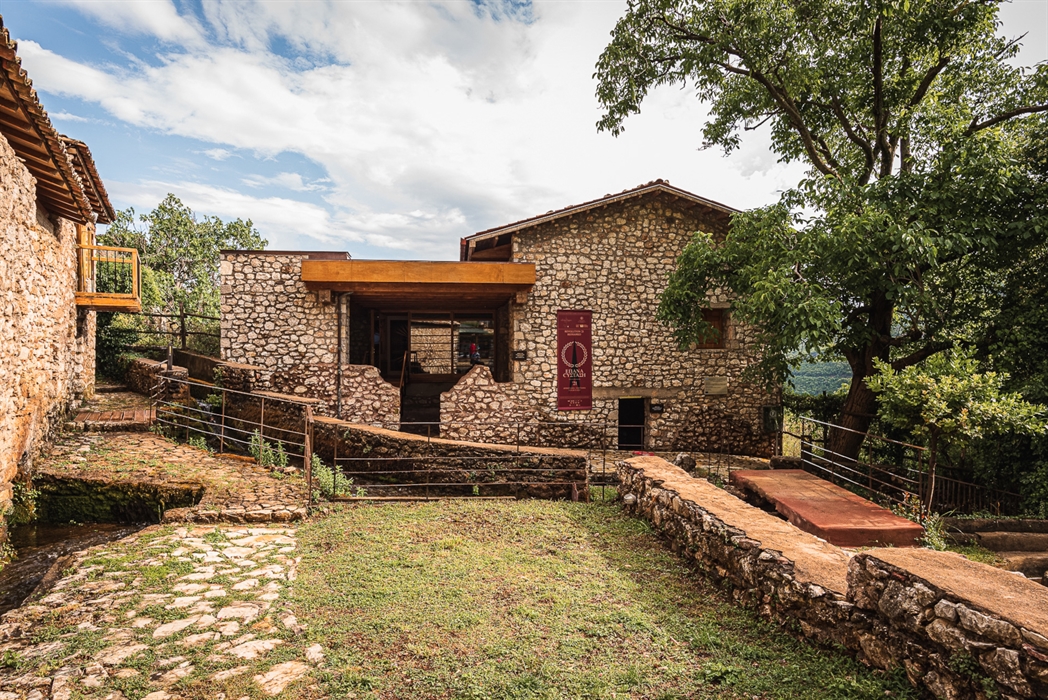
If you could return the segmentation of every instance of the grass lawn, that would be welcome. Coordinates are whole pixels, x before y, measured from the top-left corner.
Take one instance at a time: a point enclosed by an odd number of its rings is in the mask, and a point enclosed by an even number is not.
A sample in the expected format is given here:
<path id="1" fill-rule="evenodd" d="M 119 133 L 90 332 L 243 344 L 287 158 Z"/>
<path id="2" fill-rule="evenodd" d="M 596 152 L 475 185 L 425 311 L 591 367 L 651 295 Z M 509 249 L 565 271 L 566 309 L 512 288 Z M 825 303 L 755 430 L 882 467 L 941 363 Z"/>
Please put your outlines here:
<path id="1" fill-rule="evenodd" d="M 664 546 L 645 522 L 625 516 L 616 505 L 600 503 L 459 501 L 411 504 L 351 505 L 299 528 L 302 561 L 288 601 L 308 630 L 308 643 L 321 642 L 328 656 L 327 667 L 316 671 L 321 690 L 336 698 L 846 698 L 916 697 L 903 677 L 877 675 L 842 654 L 801 643 L 736 605 Z"/>

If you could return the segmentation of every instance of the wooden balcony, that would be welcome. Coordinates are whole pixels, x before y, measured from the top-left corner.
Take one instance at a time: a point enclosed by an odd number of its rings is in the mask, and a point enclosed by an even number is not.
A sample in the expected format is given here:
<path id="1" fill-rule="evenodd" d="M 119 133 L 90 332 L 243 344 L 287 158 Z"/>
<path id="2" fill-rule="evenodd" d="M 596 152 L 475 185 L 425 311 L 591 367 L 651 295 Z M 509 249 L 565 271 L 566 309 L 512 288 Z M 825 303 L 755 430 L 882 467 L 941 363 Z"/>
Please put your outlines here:
<path id="1" fill-rule="evenodd" d="M 78 250 L 78 286 L 76 294 L 77 307 L 98 311 L 133 313 L 141 313 L 140 266 L 137 249 L 90 245 L 79 245 Z"/>

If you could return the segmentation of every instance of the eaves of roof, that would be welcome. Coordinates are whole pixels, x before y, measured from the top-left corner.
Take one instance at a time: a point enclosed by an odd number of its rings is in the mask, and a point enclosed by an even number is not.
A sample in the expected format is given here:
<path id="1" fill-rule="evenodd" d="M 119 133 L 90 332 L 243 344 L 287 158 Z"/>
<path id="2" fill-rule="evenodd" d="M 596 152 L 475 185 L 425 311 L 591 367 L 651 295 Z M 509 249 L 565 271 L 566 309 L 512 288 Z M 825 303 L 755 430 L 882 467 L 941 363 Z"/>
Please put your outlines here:
<path id="1" fill-rule="evenodd" d="M 78 223 L 92 222 L 94 210 L 61 137 L 54 128 L 17 56 L 17 45 L 11 38 L 0 16 L 0 131 L 37 181 L 37 196 L 51 212 Z"/>
<path id="2" fill-rule="evenodd" d="M 739 210 L 699 196 L 671 185 L 665 181 L 660 179 L 649 183 L 615 194 L 557 210 L 509 224 L 479 232 L 463 239 L 466 244 L 517 231 L 612 204 L 660 192 L 727 214 L 735 213 Z"/>
<path id="3" fill-rule="evenodd" d="M 74 168 L 96 215 L 98 223 L 107 224 L 112 223 L 115 218 L 115 211 L 110 201 L 106 190 L 94 163 L 90 150 L 84 142 L 62 135 L 61 139 L 73 161 Z"/>

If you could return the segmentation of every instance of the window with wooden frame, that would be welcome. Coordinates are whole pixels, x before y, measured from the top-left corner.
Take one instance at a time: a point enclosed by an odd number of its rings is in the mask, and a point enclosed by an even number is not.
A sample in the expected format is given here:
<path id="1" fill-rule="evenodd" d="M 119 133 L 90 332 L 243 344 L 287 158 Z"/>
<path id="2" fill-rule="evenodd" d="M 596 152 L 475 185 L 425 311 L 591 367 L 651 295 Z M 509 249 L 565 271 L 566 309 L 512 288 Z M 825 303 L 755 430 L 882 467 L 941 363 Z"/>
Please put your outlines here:
<path id="1" fill-rule="evenodd" d="M 699 349 L 722 349 L 726 347 L 727 318 L 727 309 L 708 309 L 703 311 L 703 320 L 708 323 L 713 327 L 712 335 L 708 336 L 704 342 L 697 343 L 695 347 Z"/>

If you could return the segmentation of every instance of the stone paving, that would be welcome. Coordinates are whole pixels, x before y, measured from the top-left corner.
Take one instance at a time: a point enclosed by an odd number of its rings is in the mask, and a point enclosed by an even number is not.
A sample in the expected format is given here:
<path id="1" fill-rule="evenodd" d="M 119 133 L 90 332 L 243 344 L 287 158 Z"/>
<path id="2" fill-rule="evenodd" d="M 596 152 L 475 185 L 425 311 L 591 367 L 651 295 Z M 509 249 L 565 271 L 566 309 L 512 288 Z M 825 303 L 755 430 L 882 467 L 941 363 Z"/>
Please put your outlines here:
<path id="1" fill-rule="evenodd" d="M 109 386 L 95 394 L 66 426 L 69 430 L 86 430 L 90 431 L 109 430 L 147 430 L 153 419 L 154 412 L 147 397 L 126 390 L 112 391 Z"/>
<path id="2" fill-rule="evenodd" d="M 324 665 L 325 653 L 319 644 L 308 644 L 306 631 L 287 607 L 287 588 L 294 579 L 299 561 L 295 529 L 222 526 L 153 526 L 116 542 L 89 548 L 55 564 L 50 575 L 64 572 L 49 590 L 35 592 L 24 605 L 0 617 L 0 700 L 70 700 L 82 697 L 101 700 L 176 700 L 183 698 L 245 699 L 271 697 L 286 693 L 285 697 L 319 697 L 310 674 Z"/>
<path id="3" fill-rule="evenodd" d="M 245 523 L 286 522 L 305 517 L 307 496 L 304 480 L 298 475 L 275 474 L 257 464 L 252 458 L 212 454 L 200 449 L 177 443 L 149 432 L 108 432 L 104 433 L 66 433 L 58 440 L 48 456 L 37 463 L 36 477 L 89 481 L 102 484 L 171 485 L 199 484 L 205 488 L 203 498 L 197 505 L 187 508 L 169 509 L 164 514 L 164 522 L 222 522 Z"/>

